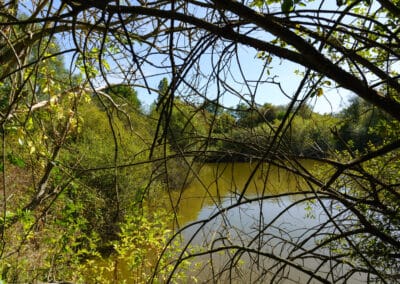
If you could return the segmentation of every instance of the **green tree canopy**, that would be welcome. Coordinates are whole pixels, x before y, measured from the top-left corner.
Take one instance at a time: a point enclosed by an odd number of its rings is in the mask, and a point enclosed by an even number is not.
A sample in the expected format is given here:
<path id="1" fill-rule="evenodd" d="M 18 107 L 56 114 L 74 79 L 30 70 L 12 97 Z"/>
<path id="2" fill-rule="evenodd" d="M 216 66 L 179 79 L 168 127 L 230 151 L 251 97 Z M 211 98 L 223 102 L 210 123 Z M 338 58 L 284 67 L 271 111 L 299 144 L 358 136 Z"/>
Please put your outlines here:
<path id="1" fill-rule="evenodd" d="M 111 95 L 112 97 L 117 98 L 124 100 L 126 100 L 126 104 L 127 103 L 135 109 L 139 110 L 141 107 L 141 102 L 138 97 L 137 95 L 137 91 L 133 88 L 131 86 L 123 85 L 115 85 L 106 89 L 105 92 Z"/>

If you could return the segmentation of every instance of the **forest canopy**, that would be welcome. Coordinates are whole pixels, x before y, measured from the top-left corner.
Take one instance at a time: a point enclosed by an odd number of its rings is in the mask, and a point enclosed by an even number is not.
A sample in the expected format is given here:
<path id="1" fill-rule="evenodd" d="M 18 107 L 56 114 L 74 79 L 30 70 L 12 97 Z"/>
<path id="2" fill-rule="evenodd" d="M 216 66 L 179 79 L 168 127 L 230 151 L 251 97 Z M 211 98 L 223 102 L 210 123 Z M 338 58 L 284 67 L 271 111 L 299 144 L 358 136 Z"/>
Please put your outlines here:
<path id="1" fill-rule="evenodd" d="M 208 255 L 213 281 L 240 280 L 240 262 L 246 260 L 256 280 L 276 283 L 290 277 L 293 270 L 318 283 L 346 283 L 360 278 L 369 283 L 393 283 L 399 279 L 400 223 L 399 159 L 400 83 L 400 1 L 374 0 L 319 1 L 315 0 L 179 1 L 18 0 L 0 2 L 0 132 L 1 136 L 0 253 L 1 280 L 6 282 L 63 281 L 101 283 L 120 279 L 116 258 L 130 265 L 129 281 L 144 282 L 188 281 L 191 262 Z M 198 250 L 191 246 L 198 229 L 186 244 L 178 243 L 182 232 L 197 225 L 203 228 L 214 220 L 253 201 L 261 203 L 277 198 L 279 194 L 263 194 L 249 197 L 246 192 L 260 170 L 264 167 L 265 188 L 273 167 L 293 173 L 302 189 L 282 195 L 298 198 L 296 202 L 306 208 L 318 206 L 327 220 L 294 239 L 282 229 L 274 232 L 275 224 L 256 220 L 247 239 L 231 240 L 227 235 L 238 230 L 227 221 L 220 238 Z M 199 171 L 203 163 L 250 162 L 254 168 L 230 205 L 224 208 L 215 198 L 216 214 L 193 224 L 178 224 L 178 205 L 171 201 L 194 180 L 200 180 Z M 337 101 L 351 95 L 348 105 L 337 112 L 319 114 L 312 109 L 317 101 Z M 277 75 L 278 66 L 288 66 L 294 80 L 286 80 Z M 214 268 L 213 256 L 221 252 L 227 255 L 225 264 Z M 137 95 L 154 97 L 155 101 L 146 111 Z M 306 159 L 318 163 L 317 170 L 308 169 L 301 163 Z M 290 103 L 269 104 L 269 97 L 283 97 Z M 289 214 L 290 206 L 283 206 L 279 215 Z M 233 106 L 225 103 L 233 98 L 239 103 Z M 173 213 L 165 211 L 172 203 Z M 315 266 L 307 266 L 310 258 Z M 161 201 L 164 192 L 169 197 Z M 116 272 L 107 276 L 106 270 Z"/>

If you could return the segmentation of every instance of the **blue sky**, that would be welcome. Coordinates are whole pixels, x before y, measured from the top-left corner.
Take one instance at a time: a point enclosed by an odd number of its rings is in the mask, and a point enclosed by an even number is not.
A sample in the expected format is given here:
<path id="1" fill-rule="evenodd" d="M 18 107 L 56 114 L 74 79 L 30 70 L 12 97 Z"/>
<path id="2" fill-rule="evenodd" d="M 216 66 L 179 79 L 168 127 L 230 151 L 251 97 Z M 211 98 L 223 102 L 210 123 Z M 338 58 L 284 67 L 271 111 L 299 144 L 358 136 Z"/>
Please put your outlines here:
<path id="1" fill-rule="evenodd" d="M 288 104 L 290 100 L 282 94 L 276 84 L 266 83 L 259 84 L 257 88 L 251 88 L 250 92 L 244 84 L 236 83 L 233 77 L 237 77 L 240 73 L 236 63 L 234 63 L 230 71 L 233 75 L 227 75 L 226 82 L 233 86 L 236 91 L 242 95 L 248 94 L 252 92 L 255 98 L 255 102 L 259 104 L 270 103 L 277 105 L 284 105 Z M 274 57 L 269 67 L 269 78 L 273 77 L 275 81 L 280 83 L 283 90 L 288 96 L 292 96 L 295 92 L 302 77 L 295 74 L 295 70 L 304 71 L 304 68 L 287 61 Z M 329 91 L 325 90 L 324 95 L 320 97 L 316 97 L 308 103 L 319 113 L 332 113 L 337 112 L 346 104 L 349 97 L 349 92 L 342 89 L 333 89 Z M 239 58 L 245 77 L 253 83 L 258 80 L 263 69 L 264 60 L 257 58 L 257 50 L 242 47 L 239 51 Z M 145 75 L 150 77 L 147 80 L 151 88 L 157 88 L 159 82 L 165 75 L 156 75 L 164 71 L 161 69 L 155 69 L 148 66 L 143 68 Z M 140 100 L 146 105 L 152 104 L 157 97 L 157 93 L 149 94 L 146 89 L 137 88 Z M 237 96 L 226 94 L 221 101 L 226 107 L 233 107 L 242 101 Z M 210 59 L 217 60 L 217 57 L 204 56 L 201 61 L 201 69 L 205 72 L 211 74 L 212 70 L 212 64 Z M 199 90 L 202 94 L 206 94 L 208 98 L 214 98 L 217 92 L 215 86 L 210 86 L 206 89 Z M 327 8 L 337 9 L 335 1 L 328 1 Z M 109 76 L 110 83 L 120 83 L 122 80 Z M 153 59 L 157 64 L 161 65 L 162 57 L 154 56 Z M 64 44 L 68 44 L 64 38 Z M 267 77 L 264 70 L 264 78 Z M 114 68 L 111 63 L 111 68 Z"/>
<path id="2" fill-rule="evenodd" d="M 301 76 L 295 74 L 295 70 L 304 71 L 304 67 L 296 65 L 286 60 L 282 60 L 278 58 L 274 58 L 271 63 L 268 77 L 274 77 L 275 81 L 280 83 L 282 88 L 286 94 L 290 96 L 294 94 L 302 78 Z M 316 97 L 309 102 L 316 112 L 323 113 L 333 113 L 339 111 L 346 103 L 349 97 L 349 92 L 342 89 L 334 89 L 330 90 L 325 90 L 324 95 L 320 97 Z M 257 104 L 271 103 L 275 105 L 284 105 L 288 104 L 290 100 L 282 94 L 277 85 L 269 83 L 261 83 L 256 90 L 253 88 L 255 100 Z M 263 68 L 264 61 L 257 57 L 257 51 L 247 48 L 240 51 L 240 59 L 243 71 L 246 77 L 250 81 L 257 81 Z M 147 91 L 143 89 L 138 89 L 139 99 L 146 105 L 150 105 L 157 97 L 156 93 L 149 95 Z M 237 105 L 241 100 L 237 96 L 231 95 L 225 95 L 221 101 L 225 106 L 229 107 Z M 233 79 L 229 76 L 229 84 L 235 87 L 234 88 L 243 95 L 250 93 L 243 83 L 243 85 L 235 83 Z M 159 82 L 164 75 L 156 76 L 148 80 L 151 87 L 157 88 Z M 211 65 L 207 60 L 201 60 L 203 71 L 209 70 Z M 208 90 L 207 97 L 214 98 L 216 93 L 214 85 L 214 92 L 212 86 Z M 234 76 L 239 76 L 239 69 L 234 65 L 231 71 Z M 149 75 L 152 72 L 147 70 Z"/>
<path id="3" fill-rule="evenodd" d="M 275 81 L 280 83 L 282 88 L 287 95 L 292 96 L 295 92 L 302 77 L 295 74 L 295 70 L 304 71 L 304 67 L 296 65 L 290 62 L 274 57 L 270 65 L 268 78 L 273 77 Z M 333 113 L 337 112 L 347 104 L 350 94 L 347 90 L 333 88 L 330 90 L 324 88 L 324 95 L 320 97 L 316 97 L 308 103 L 314 108 L 314 111 L 321 113 Z M 257 51 L 253 49 L 244 47 L 239 50 L 239 56 L 244 74 L 248 80 L 255 81 L 259 79 L 263 67 L 264 61 L 257 57 Z M 253 88 L 250 92 L 254 92 L 255 101 L 259 104 L 270 103 L 277 105 L 284 105 L 288 104 L 290 100 L 282 94 L 281 90 L 276 85 L 269 83 L 264 83 L 259 85 L 257 89 Z M 242 95 L 248 94 L 249 91 L 244 84 L 236 83 L 232 76 L 228 76 L 226 80 L 231 85 Z M 225 95 L 221 101 L 225 106 L 230 107 L 237 105 L 242 100 L 234 95 Z M 154 94 L 150 96 L 147 91 L 138 89 L 139 97 L 145 104 L 150 105 L 158 96 Z M 212 72 L 211 58 L 206 58 L 201 60 L 203 72 Z M 335 1 L 323 1 L 324 8 L 334 10 L 338 8 Z M 156 76 L 148 80 L 151 86 L 157 88 L 159 82 L 163 76 Z M 213 98 L 217 92 L 215 86 L 202 91 L 207 92 L 207 97 Z M 236 78 L 240 74 L 239 69 L 236 64 L 233 64 L 230 71 Z M 320 1 L 307 4 L 307 8 L 315 8 L 322 3 Z M 154 74 L 155 70 L 144 70 L 148 74 Z M 279 10 L 280 6 L 275 8 Z M 261 36 L 266 36 L 266 33 Z"/>

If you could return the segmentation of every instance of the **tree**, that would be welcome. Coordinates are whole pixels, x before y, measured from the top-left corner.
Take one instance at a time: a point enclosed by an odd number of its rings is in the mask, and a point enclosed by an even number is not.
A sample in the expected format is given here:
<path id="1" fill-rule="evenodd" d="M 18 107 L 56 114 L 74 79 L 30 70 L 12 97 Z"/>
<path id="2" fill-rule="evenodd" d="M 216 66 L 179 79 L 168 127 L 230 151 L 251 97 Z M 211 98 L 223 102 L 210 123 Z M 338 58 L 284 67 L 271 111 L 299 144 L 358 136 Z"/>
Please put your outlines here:
<path id="1" fill-rule="evenodd" d="M 123 85 L 115 85 L 106 89 L 105 92 L 110 94 L 114 99 L 117 98 L 123 99 L 131 106 L 136 110 L 140 110 L 141 104 L 140 100 L 138 99 L 137 92 L 136 90 L 129 86 Z M 123 100 L 122 103 L 124 103 Z"/>
<path id="2" fill-rule="evenodd" d="M 217 118 L 216 116 L 216 120 L 214 132 L 217 133 L 226 133 L 230 131 L 234 128 L 236 122 L 235 119 L 229 112 L 225 111 L 224 110 Z"/>
<path id="3" fill-rule="evenodd" d="M 380 124 L 391 124 L 393 120 L 378 109 L 358 98 L 354 98 L 350 101 L 350 105 L 342 111 L 339 114 L 343 121 L 343 123 L 340 127 L 338 133 L 340 138 L 338 147 L 341 149 L 348 147 L 352 147 L 360 151 L 365 151 L 371 143 L 376 146 L 381 145 L 384 139 L 384 136 L 376 131 Z"/>
<path id="4" fill-rule="evenodd" d="M 265 103 L 265 104 L 261 106 L 260 111 L 262 115 L 265 120 L 265 121 L 272 122 L 277 118 L 277 111 L 278 111 L 277 107 L 276 107 L 269 103 Z"/>
<path id="5" fill-rule="evenodd" d="M 208 245 L 207 255 L 225 250 L 230 257 L 226 266 L 228 273 L 232 272 L 244 254 L 250 255 L 253 267 L 260 265 L 259 258 L 267 258 L 274 262 L 275 272 L 274 279 L 286 277 L 286 272 L 292 268 L 298 270 L 311 279 L 324 283 L 346 281 L 359 272 L 369 281 L 388 283 L 396 281 L 399 255 L 385 252 L 379 264 L 375 260 L 381 248 L 387 246 L 393 251 L 399 251 L 399 197 L 398 178 L 394 175 L 399 169 L 398 159 L 400 143 L 396 135 L 390 135 L 382 144 L 362 152 L 349 148 L 335 156 L 319 160 L 330 170 L 323 174 L 313 173 L 304 168 L 293 153 L 279 151 L 285 144 L 284 138 L 297 115 L 295 109 L 322 97 L 330 89 L 336 89 L 338 93 L 348 91 L 389 116 L 396 122 L 400 121 L 400 89 L 398 63 L 400 57 L 399 2 L 382 0 L 370 1 L 322 1 L 317 5 L 312 1 L 267 0 L 241 1 L 228 0 L 208 1 L 124 1 L 54 1 L 40 0 L 27 3 L 20 1 L 0 2 L 0 82 L 7 86 L 1 97 L 7 96 L 8 103 L 1 103 L 0 123 L 3 146 L 3 217 L 2 234 L 22 216 L 9 217 L 7 211 L 9 194 L 6 141 L 14 147 L 19 139 L 10 139 L 10 130 L 21 129 L 25 140 L 30 139 L 31 123 L 42 130 L 51 129 L 52 137 L 43 154 L 43 170 L 34 176 L 33 193 L 22 208 L 36 212 L 42 212 L 45 200 L 57 199 L 59 191 L 64 188 L 61 183 L 53 187 L 49 181 L 61 168 L 58 159 L 60 151 L 66 148 L 71 125 L 76 124 L 73 99 L 63 111 L 56 109 L 44 121 L 36 110 L 49 106 L 56 107 L 54 102 L 66 97 L 90 92 L 102 97 L 102 89 L 97 86 L 118 75 L 128 85 L 151 92 L 158 92 L 152 85 L 151 78 L 168 76 L 170 82 L 160 104 L 160 121 L 150 151 L 149 160 L 154 158 L 155 149 L 167 136 L 167 130 L 173 110 L 174 100 L 191 93 L 203 100 L 211 95 L 219 103 L 227 95 L 235 96 L 251 106 L 249 112 L 255 111 L 260 84 L 269 84 L 276 87 L 291 100 L 278 125 L 270 130 L 274 132 L 263 154 L 258 157 L 257 170 L 263 162 L 269 162 L 293 172 L 308 185 L 307 196 L 302 201 L 313 200 L 323 208 L 328 220 L 309 235 L 289 240 L 280 235 L 276 236 L 282 243 L 293 246 L 289 254 L 267 251 L 261 246 L 263 235 L 274 225 L 258 222 L 256 237 L 252 242 L 229 245 L 226 239 L 218 249 Z M 62 54 L 70 56 L 70 66 L 77 66 L 84 76 L 80 82 L 56 82 L 50 74 L 41 81 L 39 74 L 46 74 L 45 63 Z M 293 94 L 287 94 L 272 73 L 275 59 L 293 63 L 300 68 L 301 80 Z M 196 140 L 204 146 L 200 150 L 186 147 L 178 153 L 184 157 L 207 153 L 212 131 L 208 131 Z M 250 59 L 240 58 L 244 49 L 264 64 L 256 80 L 247 74 L 255 67 L 243 64 Z M 237 208 L 247 202 L 245 185 L 232 208 Z M 58 51 L 47 48 L 56 38 L 66 43 Z M 313 269 L 301 265 L 308 257 L 319 263 Z M 183 253 L 171 271 L 171 278 L 186 257 Z M 316 245 L 310 249 L 304 245 L 311 239 L 317 239 Z M 31 141 L 28 151 L 39 153 L 35 144 Z M 117 153 L 113 168 L 116 176 L 119 168 Z M 113 131 L 115 154 L 118 148 L 117 137 Z M 229 208 L 219 208 L 217 215 L 224 215 Z M 340 136 L 333 126 L 330 132 L 334 136 Z M 46 94 L 46 99 L 38 95 L 38 90 Z M 325 228 L 331 228 L 334 233 L 325 233 Z M 288 214 L 288 208 L 282 208 L 282 214 Z M 261 201 L 268 197 L 259 196 L 256 201 Z M 392 128 L 392 133 L 398 133 L 398 128 Z M 210 223 L 212 219 L 206 219 L 202 224 Z M 70 74 L 78 71 L 71 67 Z M 365 240 L 360 247 L 359 240 Z"/>
<path id="6" fill-rule="evenodd" d="M 266 117 L 263 116 L 262 111 L 256 106 L 250 107 L 243 103 L 239 103 L 236 107 L 235 111 L 235 115 L 237 119 L 237 123 L 239 126 L 246 127 L 250 128 L 255 126 L 260 123 L 265 122 L 266 118 Z"/>

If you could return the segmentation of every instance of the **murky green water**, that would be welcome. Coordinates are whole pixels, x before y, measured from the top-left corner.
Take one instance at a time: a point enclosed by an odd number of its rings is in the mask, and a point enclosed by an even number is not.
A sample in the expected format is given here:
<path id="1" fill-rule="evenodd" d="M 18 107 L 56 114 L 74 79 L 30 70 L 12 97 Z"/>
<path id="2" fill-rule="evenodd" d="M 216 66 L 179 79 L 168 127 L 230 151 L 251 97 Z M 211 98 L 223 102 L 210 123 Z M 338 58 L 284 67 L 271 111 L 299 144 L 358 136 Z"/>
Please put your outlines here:
<path id="1" fill-rule="evenodd" d="M 278 258 L 289 260 L 305 249 L 315 246 L 317 240 L 314 236 L 302 244 L 303 248 L 298 247 L 300 240 L 307 240 L 327 218 L 319 204 L 306 201 L 309 195 L 302 193 L 309 190 L 305 181 L 285 170 L 264 164 L 255 171 L 255 164 L 243 163 L 205 164 L 186 189 L 171 191 L 160 198 L 177 218 L 173 229 L 180 232 L 183 250 L 186 244 L 190 245 L 183 256 L 203 254 L 191 259 L 192 265 L 184 272 L 196 278 L 199 283 L 269 283 L 280 278 L 280 283 L 320 283 L 313 280 L 308 282 L 311 274 L 300 272 L 295 266 L 305 267 L 310 271 L 319 270 L 318 274 L 323 275 L 330 270 L 329 265 L 319 266 L 318 260 L 311 259 L 295 260 L 293 266 L 282 266 Z M 304 160 L 301 164 L 308 170 L 316 169 L 320 166 Z M 215 253 L 202 254 L 205 251 L 215 251 Z M 346 283 L 363 283 L 355 280 Z M 261 251 L 264 255 L 253 253 Z M 278 277 L 273 279 L 275 273 Z"/>
<path id="2" fill-rule="evenodd" d="M 194 258 L 194 266 L 190 273 L 194 275 L 200 283 L 269 283 L 273 280 L 277 283 L 320 283 L 309 278 L 318 269 L 318 274 L 324 277 L 332 268 L 327 264 L 322 265 L 317 259 L 308 258 L 293 260 L 294 265 L 283 266 L 278 258 L 290 261 L 303 250 L 313 248 L 322 237 L 324 230 L 320 230 L 321 237 L 311 237 L 319 228 L 321 223 L 327 222 L 327 216 L 318 202 L 309 202 L 308 198 L 314 196 L 303 192 L 310 192 L 309 186 L 302 178 L 287 171 L 264 163 L 255 171 L 255 163 L 235 163 L 233 164 L 205 164 L 196 179 L 181 193 L 174 193 L 173 197 L 175 210 L 185 243 L 189 243 L 197 249 L 188 249 L 188 253 L 194 255 L 200 251 L 219 251 Z M 329 169 L 324 170 L 321 166 L 310 161 L 302 161 L 302 166 L 309 171 L 320 171 L 321 176 L 328 176 Z M 364 283 L 356 276 L 345 283 Z M 332 215 L 335 211 L 328 202 L 323 201 L 324 206 L 329 209 Z M 307 268 L 309 274 L 300 271 L 296 266 Z M 297 245 L 306 239 L 301 248 Z M 221 249 L 225 247 L 232 247 L 232 250 Z M 320 253 L 329 253 L 322 249 Z M 265 254 L 260 256 L 256 251 Z M 336 271 L 339 275 L 343 271 Z"/>
<path id="3" fill-rule="evenodd" d="M 189 222 L 197 220 L 205 215 L 205 211 L 209 211 L 211 208 L 220 206 L 227 203 L 228 199 L 235 202 L 242 192 L 255 166 L 254 164 L 246 163 L 224 163 L 220 164 L 204 164 L 199 173 L 190 184 L 183 192 L 176 192 L 172 193 L 173 197 L 174 207 L 179 216 L 179 222 L 181 226 Z M 305 182 L 287 171 L 273 166 L 264 165 L 258 169 L 249 183 L 245 192 L 245 198 L 267 195 L 275 195 L 298 191 L 305 187 Z M 303 162 L 310 168 L 314 165 L 310 162 Z"/>

